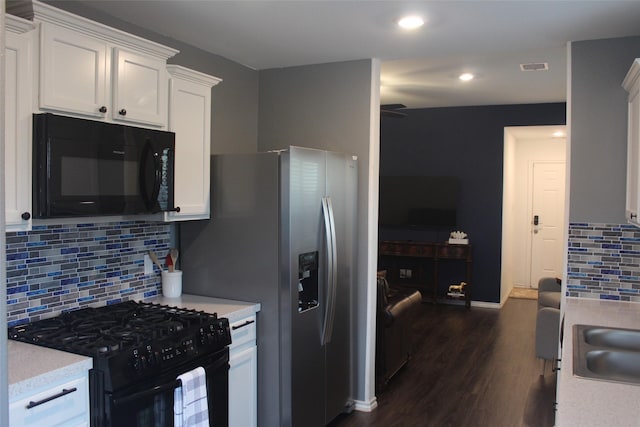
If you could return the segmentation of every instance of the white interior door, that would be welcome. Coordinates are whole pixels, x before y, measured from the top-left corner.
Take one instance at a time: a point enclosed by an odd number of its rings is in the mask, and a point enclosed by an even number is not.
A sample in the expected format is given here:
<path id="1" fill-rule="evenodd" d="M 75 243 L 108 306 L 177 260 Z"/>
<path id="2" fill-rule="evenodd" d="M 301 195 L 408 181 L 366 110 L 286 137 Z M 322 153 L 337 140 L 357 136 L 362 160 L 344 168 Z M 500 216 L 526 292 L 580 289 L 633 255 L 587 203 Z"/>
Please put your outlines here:
<path id="1" fill-rule="evenodd" d="M 534 162 L 532 176 L 531 248 L 531 257 L 530 280 L 531 287 L 537 288 L 538 281 L 542 277 L 560 277 L 562 273 L 563 247 L 562 237 L 563 233 L 563 228 L 565 188 L 565 162 Z"/>

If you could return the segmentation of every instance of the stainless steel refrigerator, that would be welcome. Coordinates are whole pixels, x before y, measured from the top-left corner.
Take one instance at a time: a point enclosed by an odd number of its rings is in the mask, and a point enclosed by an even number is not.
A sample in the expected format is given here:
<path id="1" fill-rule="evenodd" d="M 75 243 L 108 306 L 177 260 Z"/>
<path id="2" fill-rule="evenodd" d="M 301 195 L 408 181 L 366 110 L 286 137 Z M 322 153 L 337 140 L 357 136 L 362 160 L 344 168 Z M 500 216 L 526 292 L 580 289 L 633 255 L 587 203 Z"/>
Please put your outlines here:
<path id="1" fill-rule="evenodd" d="M 351 155 L 290 146 L 283 151 L 241 155 L 211 156 L 211 220 L 182 223 L 179 231 L 183 274 L 183 292 L 188 293 L 262 303 L 257 322 L 258 368 L 258 418 L 260 426 L 324 426 L 342 412 L 350 410 L 352 405 L 353 300 L 356 257 L 357 159 Z"/>

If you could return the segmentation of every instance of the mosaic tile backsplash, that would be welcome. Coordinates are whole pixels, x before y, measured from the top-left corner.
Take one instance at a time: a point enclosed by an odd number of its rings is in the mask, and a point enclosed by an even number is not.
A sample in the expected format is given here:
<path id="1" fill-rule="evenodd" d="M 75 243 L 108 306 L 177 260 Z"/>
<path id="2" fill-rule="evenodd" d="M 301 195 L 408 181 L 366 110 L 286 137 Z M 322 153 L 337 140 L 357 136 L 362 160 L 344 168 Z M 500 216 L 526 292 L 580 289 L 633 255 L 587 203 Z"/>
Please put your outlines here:
<path id="1" fill-rule="evenodd" d="M 640 228 L 630 225 L 622 225 L 583 223 L 570 223 L 569 227 L 568 250 L 568 267 L 567 296 L 572 297 L 615 300 L 640 302 Z"/>
<path id="2" fill-rule="evenodd" d="M 101 306 L 128 300 L 146 299 L 159 294 L 161 288 L 160 271 L 155 265 L 153 274 L 144 275 L 144 255 L 150 250 L 154 250 L 162 260 L 168 252 L 170 244 L 171 224 L 137 221 L 125 221 L 112 223 L 93 223 L 34 226 L 32 231 L 6 233 L 7 319 L 9 326 L 54 316 L 62 312 L 87 306 Z"/>

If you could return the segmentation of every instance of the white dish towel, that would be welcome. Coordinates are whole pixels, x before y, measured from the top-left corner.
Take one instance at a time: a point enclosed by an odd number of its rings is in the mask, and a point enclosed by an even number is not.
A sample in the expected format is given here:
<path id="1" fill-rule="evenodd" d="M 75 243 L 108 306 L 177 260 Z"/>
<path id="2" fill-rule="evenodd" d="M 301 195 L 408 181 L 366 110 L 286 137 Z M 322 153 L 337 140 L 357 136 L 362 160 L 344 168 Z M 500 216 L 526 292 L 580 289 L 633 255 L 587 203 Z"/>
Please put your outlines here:
<path id="1" fill-rule="evenodd" d="M 182 374 L 176 378 L 182 381 L 182 386 L 175 389 L 174 394 L 174 425 L 177 427 L 209 427 L 206 380 L 206 374 L 204 368 L 199 367 Z"/>

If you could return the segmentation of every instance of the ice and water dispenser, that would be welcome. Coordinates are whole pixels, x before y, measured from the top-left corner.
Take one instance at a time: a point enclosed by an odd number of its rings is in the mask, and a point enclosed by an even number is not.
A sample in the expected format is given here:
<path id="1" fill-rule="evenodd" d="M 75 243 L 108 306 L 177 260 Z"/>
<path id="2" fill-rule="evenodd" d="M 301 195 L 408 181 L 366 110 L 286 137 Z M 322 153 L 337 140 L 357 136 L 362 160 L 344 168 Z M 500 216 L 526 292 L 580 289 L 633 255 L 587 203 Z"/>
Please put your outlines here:
<path id="1" fill-rule="evenodd" d="M 299 271 L 298 294 L 298 311 L 301 312 L 311 309 L 318 306 L 318 251 L 300 254 L 298 262 Z"/>

